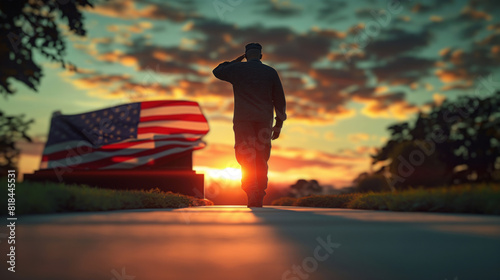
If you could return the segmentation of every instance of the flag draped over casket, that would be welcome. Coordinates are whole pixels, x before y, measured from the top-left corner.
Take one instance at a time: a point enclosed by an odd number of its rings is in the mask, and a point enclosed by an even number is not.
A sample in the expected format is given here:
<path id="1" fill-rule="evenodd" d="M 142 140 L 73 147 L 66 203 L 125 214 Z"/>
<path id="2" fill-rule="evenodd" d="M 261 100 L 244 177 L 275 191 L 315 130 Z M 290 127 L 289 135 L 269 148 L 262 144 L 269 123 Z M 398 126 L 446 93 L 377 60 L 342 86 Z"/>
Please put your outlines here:
<path id="1" fill-rule="evenodd" d="M 173 159 L 180 154 L 190 151 L 203 148 L 206 144 L 200 139 L 209 132 L 208 123 L 197 102 L 185 101 L 148 101 L 131 103 L 77 115 L 64 115 L 56 113 L 52 116 L 49 134 L 43 153 L 40 169 L 48 169 L 64 167 L 75 169 L 138 169 L 153 165 L 157 162 Z"/>

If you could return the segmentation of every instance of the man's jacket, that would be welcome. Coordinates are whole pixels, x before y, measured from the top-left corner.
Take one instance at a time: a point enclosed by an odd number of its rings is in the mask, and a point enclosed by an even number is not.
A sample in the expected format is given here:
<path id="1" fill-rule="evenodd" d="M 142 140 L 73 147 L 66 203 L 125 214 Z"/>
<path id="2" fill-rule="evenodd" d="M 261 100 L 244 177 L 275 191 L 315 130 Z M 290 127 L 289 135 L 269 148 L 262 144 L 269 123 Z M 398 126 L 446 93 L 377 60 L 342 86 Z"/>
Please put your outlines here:
<path id="1" fill-rule="evenodd" d="M 258 59 L 242 62 L 234 61 L 221 63 L 213 70 L 213 74 L 219 79 L 229 82 L 233 85 L 234 97 L 234 113 L 233 122 L 244 121 L 248 121 L 271 122 L 273 118 L 273 108 L 276 113 L 276 125 L 281 127 L 283 122 L 287 117 L 285 112 L 286 108 L 286 103 L 283 88 L 277 71 L 271 67 L 264 64 Z"/>

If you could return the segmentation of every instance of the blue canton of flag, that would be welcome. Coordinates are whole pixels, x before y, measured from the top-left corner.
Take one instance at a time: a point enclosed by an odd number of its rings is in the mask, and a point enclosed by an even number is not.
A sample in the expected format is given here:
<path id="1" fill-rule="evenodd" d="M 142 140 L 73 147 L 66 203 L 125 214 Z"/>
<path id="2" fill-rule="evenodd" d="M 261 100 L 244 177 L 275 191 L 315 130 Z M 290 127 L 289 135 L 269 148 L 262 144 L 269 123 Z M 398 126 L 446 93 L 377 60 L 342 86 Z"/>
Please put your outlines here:
<path id="1" fill-rule="evenodd" d="M 52 117 L 51 123 L 51 127 L 47 143 L 47 146 L 68 141 L 81 140 L 85 141 L 94 147 L 98 147 L 114 143 L 120 142 L 126 139 L 133 138 L 137 138 L 137 129 L 140 118 L 140 103 L 131 103 L 101 110 L 75 115 L 56 115 Z"/>

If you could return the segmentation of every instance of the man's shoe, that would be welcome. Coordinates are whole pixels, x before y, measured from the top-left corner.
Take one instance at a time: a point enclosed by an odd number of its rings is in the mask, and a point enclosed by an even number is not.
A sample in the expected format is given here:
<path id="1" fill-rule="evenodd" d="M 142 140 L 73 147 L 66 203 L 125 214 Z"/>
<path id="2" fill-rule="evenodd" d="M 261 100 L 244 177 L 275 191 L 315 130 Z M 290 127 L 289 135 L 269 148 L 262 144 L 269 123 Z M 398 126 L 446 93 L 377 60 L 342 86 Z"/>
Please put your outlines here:
<path id="1" fill-rule="evenodd" d="M 259 196 L 255 194 L 249 194 L 248 197 L 248 201 L 247 206 L 248 208 L 257 207 L 263 207 L 263 197 Z"/>
<path id="2" fill-rule="evenodd" d="M 263 206 L 263 204 L 250 204 L 250 203 L 246 206 L 249 208 L 262 208 Z"/>

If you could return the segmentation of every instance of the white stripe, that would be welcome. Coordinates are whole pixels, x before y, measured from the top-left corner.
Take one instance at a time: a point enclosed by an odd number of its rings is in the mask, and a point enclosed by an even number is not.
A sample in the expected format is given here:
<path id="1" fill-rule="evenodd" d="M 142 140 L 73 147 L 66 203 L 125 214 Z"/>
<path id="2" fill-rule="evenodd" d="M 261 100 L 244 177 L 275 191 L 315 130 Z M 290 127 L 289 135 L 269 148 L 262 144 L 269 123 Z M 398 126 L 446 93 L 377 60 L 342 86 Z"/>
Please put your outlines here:
<path id="1" fill-rule="evenodd" d="M 179 129 L 200 130 L 208 130 L 208 124 L 205 122 L 184 121 L 180 120 L 173 120 L 171 121 L 155 121 L 143 122 L 139 123 L 139 128 L 152 127 L 177 128 Z"/>
<path id="2" fill-rule="evenodd" d="M 174 141 L 156 142 L 144 143 L 127 148 L 122 149 L 117 151 L 98 151 L 87 154 L 81 155 L 76 155 L 71 157 L 67 157 L 62 159 L 48 161 L 48 166 L 48 168 L 52 168 L 75 165 L 87 163 L 103 159 L 115 156 L 123 156 L 130 155 L 155 148 L 162 147 L 168 145 L 185 145 L 191 148 L 198 145 L 203 141 L 199 140 L 194 142 L 182 141 Z M 42 161 L 42 162 L 47 162 L 47 161 Z"/>
<path id="3" fill-rule="evenodd" d="M 130 168 L 146 164 L 152 160 L 165 156 L 183 152 L 192 149 L 192 147 L 180 148 L 182 147 L 179 147 L 171 149 L 162 152 L 151 155 L 140 157 L 138 157 L 125 161 L 112 165 L 101 168 L 102 169 L 113 169 Z"/>
<path id="4" fill-rule="evenodd" d="M 85 151 L 88 148 L 94 147 L 86 141 L 82 140 L 74 140 L 52 145 L 43 149 L 43 155 L 46 155 L 62 151 L 68 151 L 76 149 L 81 149 Z M 102 146 L 100 147 L 104 147 L 115 144 L 130 143 L 136 141 L 140 141 L 145 139 L 158 140 L 165 140 L 173 138 L 200 138 L 206 134 L 172 134 L 166 135 L 151 133 L 145 133 L 140 135 L 140 137 L 136 138 L 132 138 L 126 139 L 120 142 Z M 128 148 L 136 147 L 135 145 Z M 137 143 L 138 145 L 142 143 Z"/>
<path id="5" fill-rule="evenodd" d="M 158 107 L 146 109 L 141 109 L 140 116 L 140 117 L 157 116 L 161 115 L 165 116 L 167 115 L 188 114 L 202 114 L 200 109 L 199 106 L 167 106 L 163 107 Z"/>
<path id="6" fill-rule="evenodd" d="M 98 148 L 88 144 L 88 142 L 81 140 L 77 140 L 79 141 L 69 141 L 58 144 L 52 145 L 49 147 L 44 149 L 43 154 L 44 155 L 52 154 L 53 153 L 63 151 L 69 151 L 74 150 L 76 149 L 78 153 L 80 148 L 83 151 L 88 151 L 87 148 Z M 119 143 L 126 143 L 127 143 L 135 141 L 139 141 L 136 139 L 127 139 Z M 148 143 L 138 143 L 134 145 L 127 148 L 137 147 L 141 147 L 138 145 L 150 144 Z M 104 145 L 100 147 L 113 148 L 108 145 Z M 118 144 L 118 143 L 114 143 L 114 144 Z"/>
<path id="7" fill-rule="evenodd" d="M 205 133 L 199 134 L 182 133 L 178 134 L 165 134 L 147 133 L 143 133 L 138 135 L 138 139 L 161 139 L 180 138 L 190 138 L 188 139 L 196 138 L 200 138 L 205 135 Z"/>

